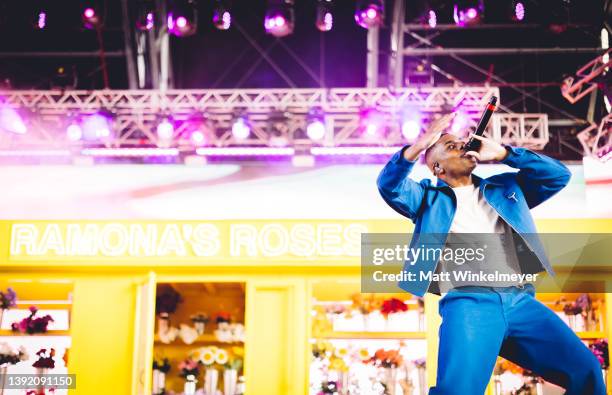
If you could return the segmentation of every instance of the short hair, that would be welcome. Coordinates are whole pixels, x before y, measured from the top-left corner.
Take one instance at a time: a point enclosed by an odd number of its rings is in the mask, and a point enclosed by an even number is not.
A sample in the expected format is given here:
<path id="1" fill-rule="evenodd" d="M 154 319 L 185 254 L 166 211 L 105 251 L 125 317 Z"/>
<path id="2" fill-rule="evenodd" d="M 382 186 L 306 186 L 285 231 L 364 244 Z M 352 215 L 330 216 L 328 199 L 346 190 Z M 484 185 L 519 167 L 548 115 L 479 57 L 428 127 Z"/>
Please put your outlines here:
<path id="1" fill-rule="evenodd" d="M 423 156 L 426 164 L 431 171 L 433 172 L 433 166 L 430 166 L 429 159 L 429 157 L 433 149 L 441 138 L 449 133 L 443 132 L 445 133 L 442 133 L 436 142 L 426 149 Z"/>

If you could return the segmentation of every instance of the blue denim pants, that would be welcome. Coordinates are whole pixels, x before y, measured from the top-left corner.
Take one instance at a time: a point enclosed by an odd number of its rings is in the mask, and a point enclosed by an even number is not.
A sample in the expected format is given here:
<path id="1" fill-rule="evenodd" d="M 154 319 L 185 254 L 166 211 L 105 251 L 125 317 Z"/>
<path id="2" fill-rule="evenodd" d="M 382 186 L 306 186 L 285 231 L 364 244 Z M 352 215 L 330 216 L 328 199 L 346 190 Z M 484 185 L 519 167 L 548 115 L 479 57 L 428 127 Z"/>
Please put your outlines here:
<path id="1" fill-rule="evenodd" d="M 439 349 L 436 387 L 430 388 L 429 395 L 483 395 L 490 378 L 498 355 L 536 373 L 548 381 L 566 389 L 566 395 L 607 395 L 599 361 L 568 326 L 551 310 L 535 299 L 533 286 L 527 285 L 523 287 L 494 288 L 480 287 L 464 287 L 452 290 L 440 300 L 439 309 L 442 321 L 439 331 Z"/>

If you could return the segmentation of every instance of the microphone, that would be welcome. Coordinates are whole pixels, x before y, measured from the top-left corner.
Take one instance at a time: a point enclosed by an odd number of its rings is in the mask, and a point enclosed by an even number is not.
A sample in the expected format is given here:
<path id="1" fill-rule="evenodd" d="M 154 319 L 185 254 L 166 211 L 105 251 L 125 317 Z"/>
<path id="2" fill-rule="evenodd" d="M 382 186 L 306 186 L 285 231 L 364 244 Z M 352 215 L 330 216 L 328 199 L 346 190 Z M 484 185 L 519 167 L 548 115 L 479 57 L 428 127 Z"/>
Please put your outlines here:
<path id="1" fill-rule="evenodd" d="M 497 96 L 492 96 L 489 101 L 483 113 L 475 131 L 473 135 L 482 136 L 484 131 L 488 124 L 492 115 L 496 108 L 497 100 Z M 464 152 L 473 151 L 478 152 L 481 145 L 481 141 L 473 137 L 472 137 L 464 147 Z"/>

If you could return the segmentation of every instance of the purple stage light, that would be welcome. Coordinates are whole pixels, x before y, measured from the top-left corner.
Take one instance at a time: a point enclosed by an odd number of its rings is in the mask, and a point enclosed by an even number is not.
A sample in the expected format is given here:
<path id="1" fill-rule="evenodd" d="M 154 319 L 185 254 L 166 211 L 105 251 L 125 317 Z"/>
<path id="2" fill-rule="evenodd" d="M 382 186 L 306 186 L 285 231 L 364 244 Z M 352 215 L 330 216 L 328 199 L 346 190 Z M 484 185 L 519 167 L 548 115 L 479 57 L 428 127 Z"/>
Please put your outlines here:
<path id="1" fill-rule="evenodd" d="M 151 30 L 154 26 L 154 16 L 153 12 L 149 12 L 146 16 L 146 20 L 145 29 L 147 30 Z"/>
<path id="2" fill-rule="evenodd" d="M 307 126 L 307 136 L 312 140 L 320 140 L 325 136 L 326 128 L 325 130 L 325 125 L 321 120 L 317 119 L 310 122 Z"/>
<path id="3" fill-rule="evenodd" d="M 378 126 L 376 123 L 372 122 L 368 122 L 367 124 L 366 122 L 365 132 L 367 135 L 372 137 L 376 136 L 376 135 L 378 131 Z"/>
<path id="4" fill-rule="evenodd" d="M 428 13 L 427 24 L 428 22 L 429 27 L 434 28 L 437 26 L 437 15 L 435 11 L 433 10 L 429 10 Z"/>
<path id="5" fill-rule="evenodd" d="M 523 21 L 525 17 L 525 7 L 523 3 L 522 2 L 518 2 L 515 4 L 514 11 L 514 15 L 516 20 L 519 21 Z"/>
<path id="6" fill-rule="evenodd" d="M 420 133 L 420 123 L 415 120 L 405 120 L 402 124 L 402 134 L 408 142 L 414 142 Z"/>
<path id="7" fill-rule="evenodd" d="M 186 27 L 188 23 L 187 19 L 183 16 L 179 16 L 176 20 L 176 27 L 180 29 L 182 29 Z"/>
<path id="8" fill-rule="evenodd" d="M 95 9 L 91 7 L 86 7 L 88 8 L 85 8 L 82 14 L 82 20 L 85 28 L 89 29 L 93 29 L 98 27 L 100 24 L 100 18 L 97 13 Z"/>
<path id="9" fill-rule="evenodd" d="M 379 0 L 363 0 L 357 3 L 357 8 L 355 14 L 355 19 L 358 25 L 364 28 L 368 29 L 373 27 L 377 27 L 382 25 L 384 10 L 383 3 Z"/>
<path id="10" fill-rule="evenodd" d="M 220 30 L 228 30 L 231 26 L 231 16 L 230 12 L 226 10 L 221 9 L 219 10 L 215 10 L 213 14 L 213 23 L 216 28 Z"/>
<path id="11" fill-rule="evenodd" d="M 174 134 L 174 126 L 169 120 L 165 118 L 158 125 L 156 130 L 158 135 L 159 139 L 166 141 L 167 140 L 171 140 Z"/>
<path id="12" fill-rule="evenodd" d="M 264 26 L 267 33 L 276 37 L 283 37 L 293 33 L 294 27 L 294 11 L 291 5 L 287 4 L 271 7 L 266 11 L 264 21 Z"/>
<path id="13" fill-rule="evenodd" d="M 47 18 L 46 12 L 42 11 L 40 11 L 38 15 L 37 24 L 36 23 L 37 28 L 42 30 L 43 29 L 46 27 L 46 16 Z"/>
<path id="14" fill-rule="evenodd" d="M 199 146 L 204 145 L 206 140 L 203 132 L 199 130 L 195 130 L 197 131 L 192 132 L 190 136 L 190 139 L 194 145 Z"/>
<path id="15" fill-rule="evenodd" d="M 69 141 L 77 141 L 81 139 L 83 135 L 83 132 L 80 126 L 76 123 L 72 123 L 67 127 L 66 131 L 66 135 Z"/>
<path id="16" fill-rule="evenodd" d="M 481 0 L 476 1 L 471 1 L 469 5 L 464 5 L 460 7 L 459 5 L 455 4 L 453 10 L 453 18 L 455 22 L 458 26 L 464 26 L 474 24 L 479 22 L 481 14 L 484 9 L 484 4 Z"/>
<path id="17" fill-rule="evenodd" d="M 247 122 L 243 117 L 239 117 L 241 118 L 236 119 L 232 126 L 232 134 L 236 140 L 243 140 L 247 138 L 250 134 L 251 130 L 250 127 Z"/>
<path id="18" fill-rule="evenodd" d="M 95 15 L 95 11 L 93 8 L 89 7 L 84 10 L 83 15 L 86 18 L 90 19 L 94 17 Z"/>
<path id="19" fill-rule="evenodd" d="M 11 133 L 20 134 L 24 134 L 27 132 L 27 128 L 23 120 L 16 110 L 7 106 L 3 106 L 5 107 L 0 108 L 0 129 Z"/>
<path id="20" fill-rule="evenodd" d="M 455 116 L 451 125 L 451 132 L 456 135 L 461 136 L 463 135 L 468 127 L 470 122 L 470 118 L 468 114 L 464 111 L 459 109 L 460 110 L 456 110 L 457 115 Z"/>
<path id="21" fill-rule="evenodd" d="M 112 125 L 112 120 L 110 114 L 99 112 L 84 117 L 81 124 L 82 136 L 84 140 L 92 141 L 100 139 L 106 139 L 111 137 Z"/>
<path id="22" fill-rule="evenodd" d="M 465 13 L 468 19 L 473 19 L 477 17 L 478 13 L 476 9 L 474 8 L 469 8 Z"/>

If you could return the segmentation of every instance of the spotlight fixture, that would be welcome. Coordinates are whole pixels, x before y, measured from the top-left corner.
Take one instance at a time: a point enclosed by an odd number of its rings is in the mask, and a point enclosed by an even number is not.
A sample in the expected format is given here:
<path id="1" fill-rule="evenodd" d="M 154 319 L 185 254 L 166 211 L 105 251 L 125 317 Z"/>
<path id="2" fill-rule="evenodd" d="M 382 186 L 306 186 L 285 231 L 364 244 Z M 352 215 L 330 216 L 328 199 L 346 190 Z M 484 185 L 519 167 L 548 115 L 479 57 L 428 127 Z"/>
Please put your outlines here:
<path id="1" fill-rule="evenodd" d="M 381 26 L 383 22 L 384 14 L 384 2 L 381 0 L 358 0 L 355 15 L 355 19 L 358 25 L 362 27 L 367 29 Z"/>
<path id="2" fill-rule="evenodd" d="M 463 0 L 455 3 L 453 10 L 453 18 L 455 22 L 458 26 L 466 26 L 475 24 L 479 23 L 481 19 L 484 12 L 484 4 L 483 0 Z"/>
<path id="3" fill-rule="evenodd" d="M 77 122 L 73 121 L 67 126 L 66 131 L 66 136 L 69 141 L 75 142 L 80 140 L 83 136 L 83 132 L 81 127 Z"/>
<path id="4" fill-rule="evenodd" d="M 408 143 L 414 143 L 414 142 L 420 134 L 422 121 L 422 116 L 417 107 L 411 106 L 407 106 L 402 109 L 401 114 L 401 133 Z"/>
<path id="5" fill-rule="evenodd" d="M 510 8 L 511 17 L 514 21 L 521 22 L 525 21 L 526 13 L 526 9 L 525 2 L 523 1 L 517 0 L 513 0 L 511 3 L 511 10 Z"/>
<path id="6" fill-rule="evenodd" d="M 243 140 L 247 139 L 250 134 L 251 130 L 250 126 L 247 119 L 243 114 L 235 119 L 232 125 L 231 131 L 233 136 L 236 140 Z"/>
<path id="7" fill-rule="evenodd" d="M 369 108 L 361 111 L 361 128 L 365 137 L 374 139 L 380 137 L 380 134 L 384 132 L 385 123 L 384 114 L 373 108 Z"/>
<path id="8" fill-rule="evenodd" d="M 108 140 L 112 137 L 113 123 L 113 114 L 105 110 L 101 110 L 97 112 L 89 115 L 83 115 L 81 125 L 82 135 L 82 139 L 87 141 Z"/>
<path id="9" fill-rule="evenodd" d="M 139 3 L 138 6 L 136 25 L 137 29 L 143 31 L 147 31 L 152 30 L 155 24 L 155 15 L 156 15 L 154 2 L 150 0 L 144 0 Z"/>
<path id="10" fill-rule="evenodd" d="M 312 108 L 307 117 L 307 121 L 306 132 L 307 136 L 312 140 L 316 141 L 320 140 L 324 138 L 326 133 L 325 118 L 324 114 L 320 108 Z"/>
<path id="11" fill-rule="evenodd" d="M 217 29 L 222 30 L 228 30 L 231 26 L 231 15 L 229 6 L 225 0 L 215 0 L 215 6 L 213 12 L 213 24 Z"/>
<path id="12" fill-rule="evenodd" d="M 89 3 L 83 8 L 82 15 L 82 21 L 85 28 L 89 29 L 93 29 L 97 28 L 101 25 L 102 21 L 97 8 L 93 5 Z"/>
<path id="13" fill-rule="evenodd" d="M 24 121 L 18 112 L 13 108 L 5 104 L 0 107 L 0 130 L 3 130 L 7 132 L 18 134 L 24 134 L 28 131 Z"/>
<path id="14" fill-rule="evenodd" d="M 47 23 L 47 12 L 44 10 L 40 10 L 35 16 L 34 27 L 39 30 L 43 30 L 46 27 Z"/>
<path id="15" fill-rule="evenodd" d="M 156 131 L 159 139 L 164 141 L 168 141 L 172 139 L 174 135 L 174 126 L 168 117 L 164 117 L 161 121 L 157 126 Z"/>
<path id="16" fill-rule="evenodd" d="M 264 20 L 264 26 L 267 33 L 276 37 L 283 37 L 293 33 L 295 20 L 293 4 L 293 0 L 268 0 L 268 6 Z"/>
<path id="17" fill-rule="evenodd" d="M 318 0 L 316 12 L 316 18 L 315 27 L 322 32 L 326 32 L 331 30 L 333 26 L 333 22 L 332 5 L 333 5 L 332 0 Z"/>
<path id="18" fill-rule="evenodd" d="M 184 0 L 173 2 L 168 13 L 167 22 L 168 31 L 172 34 L 178 37 L 183 37 L 192 35 L 196 33 L 198 17 L 197 8 L 195 0 Z"/>

